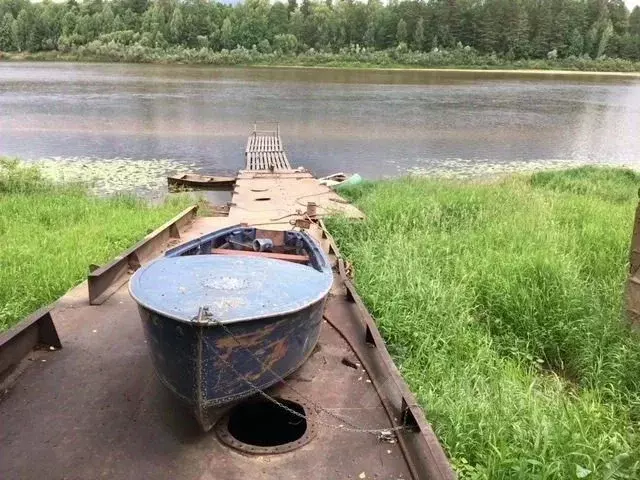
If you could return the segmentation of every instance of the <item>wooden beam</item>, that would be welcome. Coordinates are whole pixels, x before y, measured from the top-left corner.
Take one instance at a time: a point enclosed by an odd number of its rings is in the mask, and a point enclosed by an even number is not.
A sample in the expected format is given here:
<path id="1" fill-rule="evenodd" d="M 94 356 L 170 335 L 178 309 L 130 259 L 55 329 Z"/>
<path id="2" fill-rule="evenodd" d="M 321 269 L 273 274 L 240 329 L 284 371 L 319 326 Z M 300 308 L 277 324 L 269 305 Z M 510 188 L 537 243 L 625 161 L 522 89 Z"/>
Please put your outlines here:
<path id="1" fill-rule="evenodd" d="M 286 254 L 282 253 L 262 252 L 248 251 L 217 248 L 212 250 L 213 254 L 245 256 L 254 256 L 279 260 L 288 261 L 295 263 L 305 264 L 309 262 L 309 257 L 304 255 Z"/>

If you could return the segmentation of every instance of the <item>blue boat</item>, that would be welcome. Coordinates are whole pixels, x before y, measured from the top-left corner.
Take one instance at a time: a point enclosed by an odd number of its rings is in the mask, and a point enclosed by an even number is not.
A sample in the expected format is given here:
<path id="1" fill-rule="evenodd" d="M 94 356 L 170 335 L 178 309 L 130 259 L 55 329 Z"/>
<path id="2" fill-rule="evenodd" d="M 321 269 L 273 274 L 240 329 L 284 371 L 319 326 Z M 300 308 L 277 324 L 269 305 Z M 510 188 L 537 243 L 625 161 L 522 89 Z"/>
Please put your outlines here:
<path id="1" fill-rule="evenodd" d="M 210 429 L 214 420 L 210 410 L 248 397 L 276 383 L 299 368 L 312 352 L 318 340 L 325 301 L 333 280 L 330 264 L 324 252 L 307 233 L 292 231 L 269 231 L 250 227 L 236 226 L 208 234 L 166 252 L 165 256 L 137 270 L 130 281 L 129 292 L 137 303 L 154 367 L 161 381 L 179 398 L 192 407 L 200 424 L 205 431 Z"/>

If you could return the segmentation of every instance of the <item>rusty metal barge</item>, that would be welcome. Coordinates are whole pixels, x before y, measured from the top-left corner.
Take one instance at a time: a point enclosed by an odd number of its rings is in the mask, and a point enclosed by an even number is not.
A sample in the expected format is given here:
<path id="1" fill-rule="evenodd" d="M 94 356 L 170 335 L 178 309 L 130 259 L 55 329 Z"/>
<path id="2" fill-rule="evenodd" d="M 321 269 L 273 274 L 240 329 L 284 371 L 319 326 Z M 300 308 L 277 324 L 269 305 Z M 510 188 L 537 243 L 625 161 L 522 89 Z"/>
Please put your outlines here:
<path id="1" fill-rule="evenodd" d="M 363 214 L 303 168 L 291 168 L 278 132 L 253 132 L 247 143 L 244 168 L 238 172 L 227 216 L 197 216 L 197 207 L 192 206 L 110 262 L 90 272 L 86 280 L 50 306 L 43 308 L 0 336 L 0 479 L 88 479 L 93 478 L 216 479 L 235 480 L 251 478 L 272 479 L 451 479 L 456 477 L 422 410 L 394 365 L 374 322 L 351 282 L 349 271 L 321 218 L 334 212 L 360 219 Z M 329 293 L 319 310 L 317 339 L 305 354 L 306 361 L 289 376 L 260 382 L 261 370 L 246 377 L 259 388 L 250 397 L 236 377 L 226 379 L 243 391 L 243 400 L 224 406 L 208 419 L 213 429 L 204 433 L 191 413 L 192 408 L 175 397 L 154 373 L 148 345 L 158 335 L 141 326 L 136 302 L 129 295 L 127 285 L 133 275 L 142 275 L 158 257 L 188 252 L 196 244 L 200 249 L 212 232 L 241 224 L 266 231 L 295 232 L 311 236 L 328 262 Z M 184 319 L 202 317 L 204 311 L 184 311 Z M 271 255 L 308 256 L 308 252 L 283 252 Z M 236 258 L 233 253 L 217 253 L 225 261 Z M 190 256 L 195 263 L 216 254 Z M 240 331 L 230 338 L 244 342 Z M 229 249 L 213 242 L 213 248 Z"/>

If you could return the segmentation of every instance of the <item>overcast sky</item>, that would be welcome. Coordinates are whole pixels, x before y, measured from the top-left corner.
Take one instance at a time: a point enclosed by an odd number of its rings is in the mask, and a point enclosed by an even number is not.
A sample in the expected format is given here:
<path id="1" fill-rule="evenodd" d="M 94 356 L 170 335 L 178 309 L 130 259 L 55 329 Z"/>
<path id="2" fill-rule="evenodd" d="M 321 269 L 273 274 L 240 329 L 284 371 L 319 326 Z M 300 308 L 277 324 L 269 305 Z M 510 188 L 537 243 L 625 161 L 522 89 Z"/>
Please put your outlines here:
<path id="1" fill-rule="evenodd" d="M 630 11 L 631 10 L 636 6 L 640 6 L 640 0 L 626 0 L 625 2 Z"/>

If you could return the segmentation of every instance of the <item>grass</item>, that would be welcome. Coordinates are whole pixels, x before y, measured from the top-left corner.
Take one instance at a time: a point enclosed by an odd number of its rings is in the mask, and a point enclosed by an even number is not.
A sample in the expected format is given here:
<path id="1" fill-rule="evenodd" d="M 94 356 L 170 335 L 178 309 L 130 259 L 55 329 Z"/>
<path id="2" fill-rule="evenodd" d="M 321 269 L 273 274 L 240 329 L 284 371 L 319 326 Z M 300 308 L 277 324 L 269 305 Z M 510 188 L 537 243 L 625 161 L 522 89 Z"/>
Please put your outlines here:
<path id="1" fill-rule="evenodd" d="M 640 478 L 640 335 L 632 333 L 623 320 L 623 295 L 629 246 L 640 175 L 629 170 L 582 168 L 509 178 L 485 184 L 413 179 L 367 183 L 345 191 L 368 216 L 358 224 L 336 217 L 329 224 L 345 256 L 354 263 L 356 283 L 412 390 L 416 393 L 461 478 L 518 478 L 595 479 Z"/>
<path id="2" fill-rule="evenodd" d="M 177 213 L 186 206 L 187 199 L 177 198 L 159 206 L 150 206 L 131 196 L 118 196 L 106 199 L 90 196 L 84 187 L 76 184 L 56 185 L 43 179 L 38 169 L 21 166 L 18 161 L 0 158 L 0 236 L 2 243 L 0 250 L 0 331 L 5 330 L 36 309 L 51 302 L 87 277 L 89 263 L 101 264 L 109 260 Z"/>

